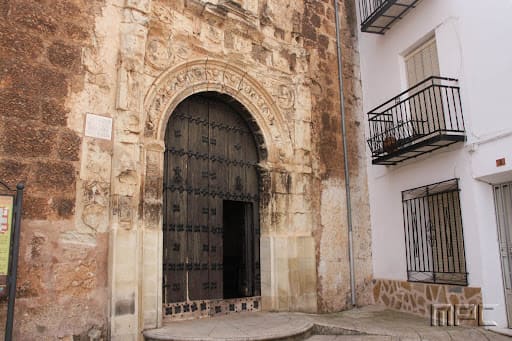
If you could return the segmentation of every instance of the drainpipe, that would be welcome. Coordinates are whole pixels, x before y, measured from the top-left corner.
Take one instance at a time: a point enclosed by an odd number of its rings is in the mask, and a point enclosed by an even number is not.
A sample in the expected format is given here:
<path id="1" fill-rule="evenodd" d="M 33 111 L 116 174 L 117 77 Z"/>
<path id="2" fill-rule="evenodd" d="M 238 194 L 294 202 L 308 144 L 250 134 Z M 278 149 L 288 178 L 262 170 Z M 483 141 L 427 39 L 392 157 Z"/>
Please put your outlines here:
<path id="1" fill-rule="evenodd" d="M 338 66 L 339 95 L 341 119 L 341 127 L 344 161 L 344 171 L 346 195 L 347 216 L 348 230 L 348 238 L 350 279 L 351 297 L 351 302 L 352 306 L 356 306 L 355 276 L 354 267 L 353 242 L 352 206 L 351 201 L 350 180 L 348 159 L 346 135 L 346 126 L 345 121 L 346 117 L 344 99 L 344 88 L 342 74 L 342 56 L 340 36 L 340 24 L 338 0 L 334 0 L 335 15 L 336 33 L 337 56 Z"/>

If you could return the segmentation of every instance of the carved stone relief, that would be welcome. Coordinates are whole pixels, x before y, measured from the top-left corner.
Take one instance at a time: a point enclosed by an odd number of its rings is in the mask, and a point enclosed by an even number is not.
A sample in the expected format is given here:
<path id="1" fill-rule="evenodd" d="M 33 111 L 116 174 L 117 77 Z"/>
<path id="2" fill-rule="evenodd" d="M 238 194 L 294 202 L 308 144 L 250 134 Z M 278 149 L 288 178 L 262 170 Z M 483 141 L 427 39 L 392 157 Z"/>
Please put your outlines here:
<path id="1" fill-rule="evenodd" d="M 146 52 L 146 62 L 155 69 L 162 70 L 166 68 L 171 64 L 173 56 L 169 44 L 169 42 L 159 38 L 152 38 L 148 40 Z"/>
<path id="2" fill-rule="evenodd" d="M 108 206 L 109 204 L 108 199 L 110 192 L 109 184 L 95 181 L 91 181 L 83 183 L 84 206 L 81 218 L 84 224 L 91 229 L 91 232 L 102 231 L 106 230 L 108 226 Z"/>
<path id="3" fill-rule="evenodd" d="M 290 86 L 282 84 L 277 87 L 277 91 L 276 95 L 277 99 L 277 102 L 280 108 L 285 109 L 291 109 L 294 107 L 295 101 L 295 93 L 294 89 Z"/>
<path id="4" fill-rule="evenodd" d="M 150 12 L 151 6 L 151 0 L 126 0 L 125 8 L 130 8 L 135 9 L 141 12 L 146 14 Z"/>
<path id="5" fill-rule="evenodd" d="M 154 3 L 152 6 L 152 16 L 159 21 L 166 24 L 172 24 L 174 19 L 171 11 L 169 8 L 158 3 Z"/>
<path id="6" fill-rule="evenodd" d="M 154 83 L 152 93 L 147 96 L 145 103 L 146 111 L 145 136 L 158 139 L 158 132 L 164 118 L 172 103 L 180 93 L 189 91 L 193 93 L 201 90 L 216 89 L 233 96 L 254 109 L 256 118 L 260 120 L 259 125 L 263 123 L 267 130 L 267 137 L 272 139 L 278 145 L 282 145 L 283 136 L 289 137 L 288 126 L 283 121 L 275 103 L 262 87 L 246 73 L 235 67 L 219 61 L 209 60 L 196 60 L 184 64 L 166 72 Z M 293 90 L 283 89 L 281 102 L 284 107 L 293 105 Z"/>

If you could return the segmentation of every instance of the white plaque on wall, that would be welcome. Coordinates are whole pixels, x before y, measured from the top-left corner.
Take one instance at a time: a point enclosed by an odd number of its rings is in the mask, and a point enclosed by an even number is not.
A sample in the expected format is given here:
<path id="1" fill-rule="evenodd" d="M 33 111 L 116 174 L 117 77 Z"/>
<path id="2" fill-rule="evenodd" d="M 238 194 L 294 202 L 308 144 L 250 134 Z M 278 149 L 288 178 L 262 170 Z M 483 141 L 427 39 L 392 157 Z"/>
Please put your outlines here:
<path id="1" fill-rule="evenodd" d="M 101 116 L 89 113 L 86 114 L 85 132 L 85 136 L 107 140 L 111 140 L 112 130 L 112 118 L 108 117 Z"/>

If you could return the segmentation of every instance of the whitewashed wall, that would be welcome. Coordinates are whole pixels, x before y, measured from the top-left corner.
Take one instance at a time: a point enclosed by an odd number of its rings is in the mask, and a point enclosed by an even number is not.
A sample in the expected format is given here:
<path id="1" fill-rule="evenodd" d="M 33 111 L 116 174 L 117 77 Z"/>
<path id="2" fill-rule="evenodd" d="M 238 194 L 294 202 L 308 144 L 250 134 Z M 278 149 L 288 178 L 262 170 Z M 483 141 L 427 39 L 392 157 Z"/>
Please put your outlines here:
<path id="1" fill-rule="evenodd" d="M 371 165 L 371 159 L 368 151 L 368 167 L 373 237 L 373 250 L 374 274 L 375 278 L 407 280 L 403 221 L 401 203 L 401 191 L 407 189 L 457 177 L 461 179 L 461 200 L 467 261 L 470 286 L 482 287 L 484 303 L 500 305 L 493 311 L 486 313 L 485 318 L 496 321 L 502 328 L 507 326 L 497 239 L 497 232 L 491 183 L 499 183 L 512 180 L 512 47 L 510 36 L 512 32 L 512 0 L 424 0 L 383 36 L 364 33 L 359 33 L 360 41 L 361 67 L 365 113 L 407 88 L 403 56 L 425 39 L 435 34 L 437 42 L 441 76 L 459 78 L 468 142 L 458 144 L 391 167 Z M 494 160 L 506 157 L 507 166 L 497 168 Z"/>

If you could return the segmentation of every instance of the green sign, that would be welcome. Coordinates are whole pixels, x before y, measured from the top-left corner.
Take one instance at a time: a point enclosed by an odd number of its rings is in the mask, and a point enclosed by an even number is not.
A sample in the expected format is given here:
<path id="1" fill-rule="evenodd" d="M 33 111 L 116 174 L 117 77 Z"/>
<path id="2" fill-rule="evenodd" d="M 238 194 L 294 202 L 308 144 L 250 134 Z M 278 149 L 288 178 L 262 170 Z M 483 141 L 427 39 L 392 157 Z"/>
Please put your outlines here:
<path id="1" fill-rule="evenodd" d="M 0 195 L 0 276 L 6 276 L 8 273 L 8 269 L 10 250 L 11 236 L 13 216 L 14 204 L 14 197 L 10 195 Z"/>

